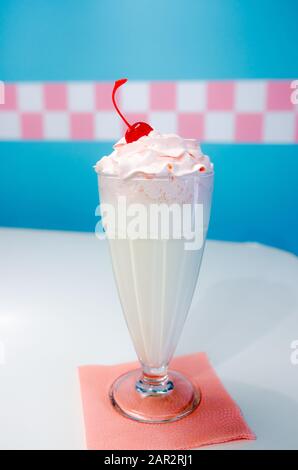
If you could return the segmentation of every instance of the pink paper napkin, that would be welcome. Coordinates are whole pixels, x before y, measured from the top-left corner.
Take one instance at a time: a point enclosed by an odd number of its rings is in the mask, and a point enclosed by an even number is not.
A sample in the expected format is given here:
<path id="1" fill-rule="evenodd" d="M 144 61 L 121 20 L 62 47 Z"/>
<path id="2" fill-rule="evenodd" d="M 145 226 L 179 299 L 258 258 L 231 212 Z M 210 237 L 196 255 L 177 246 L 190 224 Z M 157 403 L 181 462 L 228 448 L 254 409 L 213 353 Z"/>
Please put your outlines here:
<path id="1" fill-rule="evenodd" d="M 209 362 L 206 353 L 198 353 L 190 355 L 174 358 L 171 364 L 171 368 L 180 371 L 191 379 L 195 385 L 199 386 L 202 396 L 200 405 L 192 414 L 176 422 L 163 424 L 148 424 L 135 422 L 120 415 L 112 406 L 108 397 L 109 386 L 120 375 L 127 371 L 138 367 L 138 363 L 133 363 L 110 366 L 99 365 L 79 367 L 79 375 L 86 433 L 87 448 L 91 450 L 164 450 L 187 449 L 208 445 L 243 439 L 255 439 L 254 435 L 245 422 L 239 408 L 226 391 Z"/>

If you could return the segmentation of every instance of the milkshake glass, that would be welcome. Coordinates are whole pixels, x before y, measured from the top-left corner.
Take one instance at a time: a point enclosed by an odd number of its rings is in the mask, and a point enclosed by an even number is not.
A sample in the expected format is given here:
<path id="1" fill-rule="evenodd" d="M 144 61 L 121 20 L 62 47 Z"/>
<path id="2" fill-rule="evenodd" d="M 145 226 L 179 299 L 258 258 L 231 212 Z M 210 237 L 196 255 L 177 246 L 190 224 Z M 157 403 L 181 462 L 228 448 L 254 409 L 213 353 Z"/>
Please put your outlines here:
<path id="1" fill-rule="evenodd" d="M 213 172 L 212 168 L 205 172 L 205 167 L 203 172 L 197 171 L 178 176 L 173 175 L 169 169 L 168 174 L 148 175 L 137 172 L 126 179 L 118 175 L 99 173 L 99 186 L 101 206 L 113 208 L 114 218 L 113 224 L 106 216 L 102 218 L 109 245 L 115 279 L 124 315 L 141 367 L 137 370 L 130 371 L 117 379 L 110 388 L 110 398 L 113 406 L 125 416 L 138 421 L 156 423 L 175 421 L 191 413 L 198 405 L 201 399 L 200 392 L 189 379 L 177 372 L 167 369 L 173 355 L 191 304 L 199 273 L 209 221 L 213 186 Z M 127 223 L 139 209 L 137 221 L 138 230 L 129 232 Z M 197 207 L 202 208 L 203 219 L 199 225 L 196 224 Z M 191 225 L 191 236 L 182 229 L 183 221 Z M 193 242 L 197 235 L 196 230 L 200 230 L 199 243 Z M 168 225 L 168 230 L 162 231 L 163 225 Z M 159 218 L 154 220 L 153 214 L 158 214 Z"/>

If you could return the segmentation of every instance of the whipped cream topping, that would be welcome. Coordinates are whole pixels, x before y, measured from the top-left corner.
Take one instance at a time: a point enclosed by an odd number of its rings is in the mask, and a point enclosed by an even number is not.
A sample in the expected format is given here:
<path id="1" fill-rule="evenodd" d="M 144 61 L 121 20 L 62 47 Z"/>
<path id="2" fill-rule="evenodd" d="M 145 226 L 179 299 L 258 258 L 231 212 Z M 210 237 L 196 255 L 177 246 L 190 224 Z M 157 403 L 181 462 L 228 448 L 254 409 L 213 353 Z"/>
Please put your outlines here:
<path id="1" fill-rule="evenodd" d="M 142 137 L 136 141 L 131 143 L 126 143 L 124 137 L 113 146 L 114 150 L 109 156 L 105 156 L 98 161 L 95 166 L 95 172 L 115 176 L 125 179 L 135 176 L 145 176 L 151 178 L 162 176 L 182 176 L 198 172 L 212 172 L 213 166 L 208 157 L 203 154 L 199 145 L 195 139 L 184 139 L 174 134 L 162 134 L 154 130 L 148 135 Z"/>

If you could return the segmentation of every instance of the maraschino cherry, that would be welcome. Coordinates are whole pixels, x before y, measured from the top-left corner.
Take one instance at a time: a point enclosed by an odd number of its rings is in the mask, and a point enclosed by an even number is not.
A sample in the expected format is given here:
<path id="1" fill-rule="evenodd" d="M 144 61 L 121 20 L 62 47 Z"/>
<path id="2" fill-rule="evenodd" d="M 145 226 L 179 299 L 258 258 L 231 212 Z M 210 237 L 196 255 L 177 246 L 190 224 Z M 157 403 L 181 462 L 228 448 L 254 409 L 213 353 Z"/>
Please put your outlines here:
<path id="1" fill-rule="evenodd" d="M 117 112 L 124 122 L 128 127 L 128 129 L 125 134 L 125 138 L 127 143 L 131 143 L 138 140 L 140 138 L 149 134 L 153 129 L 150 125 L 144 122 L 137 122 L 131 125 L 124 116 L 119 109 L 115 100 L 115 95 L 118 88 L 127 82 L 126 78 L 115 81 L 115 82 L 112 94 L 112 100 L 115 108 Z"/>

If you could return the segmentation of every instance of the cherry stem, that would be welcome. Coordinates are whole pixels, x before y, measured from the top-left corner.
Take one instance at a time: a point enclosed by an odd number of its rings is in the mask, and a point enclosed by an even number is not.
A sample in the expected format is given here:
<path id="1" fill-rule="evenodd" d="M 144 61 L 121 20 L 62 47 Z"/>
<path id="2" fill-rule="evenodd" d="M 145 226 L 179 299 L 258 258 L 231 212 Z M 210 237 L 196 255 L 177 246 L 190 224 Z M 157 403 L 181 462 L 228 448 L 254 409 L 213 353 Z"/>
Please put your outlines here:
<path id="1" fill-rule="evenodd" d="M 122 119 L 129 128 L 133 127 L 131 125 L 124 116 L 120 110 L 115 100 L 115 95 L 118 88 L 127 82 L 127 79 L 122 79 L 115 81 L 115 82 L 112 94 L 112 100 L 115 108 L 117 112 Z"/>

